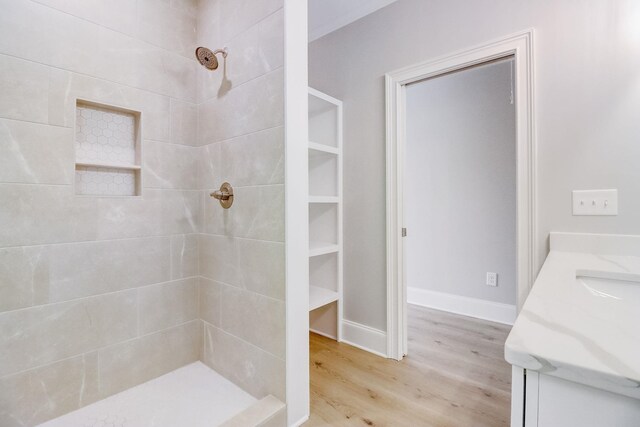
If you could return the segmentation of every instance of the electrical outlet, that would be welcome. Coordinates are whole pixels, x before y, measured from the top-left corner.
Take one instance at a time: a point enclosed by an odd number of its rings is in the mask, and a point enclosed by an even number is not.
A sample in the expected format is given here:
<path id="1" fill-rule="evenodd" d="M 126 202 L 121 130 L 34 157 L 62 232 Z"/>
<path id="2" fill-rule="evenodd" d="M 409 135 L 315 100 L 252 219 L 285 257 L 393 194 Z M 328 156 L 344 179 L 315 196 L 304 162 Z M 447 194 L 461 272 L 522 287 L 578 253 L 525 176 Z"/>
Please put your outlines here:
<path id="1" fill-rule="evenodd" d="M 494 287 L 495 287 L 499 284 L 497 284 L 498 274 L 494 272 L 487 272 L 486 275 L 486 285 Z"/>

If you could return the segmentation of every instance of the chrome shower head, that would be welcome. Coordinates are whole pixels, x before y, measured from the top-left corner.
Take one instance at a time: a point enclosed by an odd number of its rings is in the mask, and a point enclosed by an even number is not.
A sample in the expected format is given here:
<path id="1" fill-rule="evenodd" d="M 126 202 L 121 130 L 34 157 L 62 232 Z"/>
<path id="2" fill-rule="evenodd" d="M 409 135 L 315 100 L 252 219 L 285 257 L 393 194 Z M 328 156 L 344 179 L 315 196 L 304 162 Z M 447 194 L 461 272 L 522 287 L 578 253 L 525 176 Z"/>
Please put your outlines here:
<path id="1" fill-rule="evenodd" d="M 195 52 L 196 57 L 200 64 L 206 68 L 210 70 L 216 70 L 218 67 L 218 61 L 216 57 L 218 53 L 222 54 L 223 58 L 226 58 L 227 54 L 226 48 L 213 51 L 205 47 L 198 47 Z"/>

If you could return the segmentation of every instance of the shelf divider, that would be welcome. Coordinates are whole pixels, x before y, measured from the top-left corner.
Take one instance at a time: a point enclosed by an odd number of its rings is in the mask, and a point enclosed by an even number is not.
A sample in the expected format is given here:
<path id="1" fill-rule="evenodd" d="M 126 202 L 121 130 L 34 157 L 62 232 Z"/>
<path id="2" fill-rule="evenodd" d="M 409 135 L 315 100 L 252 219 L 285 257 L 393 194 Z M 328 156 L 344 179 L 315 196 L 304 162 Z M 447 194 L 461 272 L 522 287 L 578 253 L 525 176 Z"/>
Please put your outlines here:
<path id="1" fill-rule="evenodd" d="M 135 170 L 140 170 L 142 166 L 136 165 L 129 165 L 119 164 L 103 163 L 83 161 L 76 162 L 76 166 L 86 167 L 90 167 L 114 169 Z"/>
<path id="2" fill-rule="evenodd" d="M 336 301 L 340 298 L 338 292 L 323 288 L 315 286 L 309 286 L 309 311 L 312 311 L 316 309 Z"/>

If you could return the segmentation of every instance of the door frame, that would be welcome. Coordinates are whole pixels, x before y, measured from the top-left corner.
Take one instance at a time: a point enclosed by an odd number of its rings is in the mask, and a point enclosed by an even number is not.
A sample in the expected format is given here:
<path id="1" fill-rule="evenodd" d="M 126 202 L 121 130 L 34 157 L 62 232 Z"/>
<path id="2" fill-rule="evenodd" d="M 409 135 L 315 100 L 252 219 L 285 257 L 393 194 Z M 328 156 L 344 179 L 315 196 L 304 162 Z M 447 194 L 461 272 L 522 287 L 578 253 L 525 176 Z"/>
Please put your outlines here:
<path id="1" fill-rule="evenodd" d="M 387 269 L 387 357 L 400 361 L 407 352 L 407 295 L 404 271 L 404 251 L 401 231 L 404 226 L 403 195 L 406 105 L 406 85 L 501 58 L 514 57 L 516 125 L 517 177 L 517 230 L 516 234 L 517 250 L 517 308 L 519 312 L 533 283 L 537 256 L 536 237 L 536 152 L 534 110 L 533 30 L 529 29 L 468 49 L 462 50 L 446 56 L 409 66 L 386 74 L 386 195 Z"/>

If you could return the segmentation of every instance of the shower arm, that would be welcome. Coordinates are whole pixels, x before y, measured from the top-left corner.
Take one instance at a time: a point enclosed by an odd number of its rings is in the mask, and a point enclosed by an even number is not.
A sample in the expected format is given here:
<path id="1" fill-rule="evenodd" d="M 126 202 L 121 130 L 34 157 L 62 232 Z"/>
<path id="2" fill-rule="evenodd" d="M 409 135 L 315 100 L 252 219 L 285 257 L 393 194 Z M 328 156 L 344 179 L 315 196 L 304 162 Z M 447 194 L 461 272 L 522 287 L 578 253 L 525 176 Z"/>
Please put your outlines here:
<path id="1" fill-rule="evenodd" d="M 225 58 L 227 57 L 228 52 L 226 47 L 225 47 L 221 49 L 217 49 L 213 51 L 213 55 L 222 54 L 222 57 Z"/>

